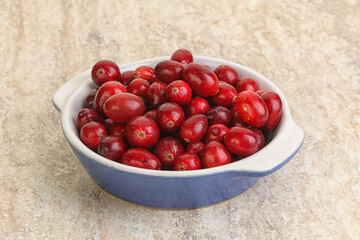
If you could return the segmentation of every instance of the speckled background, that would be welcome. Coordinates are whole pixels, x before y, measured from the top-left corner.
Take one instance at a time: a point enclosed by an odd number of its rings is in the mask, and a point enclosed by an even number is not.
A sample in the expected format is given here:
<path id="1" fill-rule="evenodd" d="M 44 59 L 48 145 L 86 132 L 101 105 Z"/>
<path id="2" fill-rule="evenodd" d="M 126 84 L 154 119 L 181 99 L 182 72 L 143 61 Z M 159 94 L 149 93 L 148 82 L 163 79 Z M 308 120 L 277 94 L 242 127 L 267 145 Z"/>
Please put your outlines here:
<path id="1" fill-rule="evenodd" d="M 0 239 L 255 239 L 360 239 L 360 103 L 360 1 L 235 1 L 164 1 L 74 1 L 0 1 L 0 154 Z M 272 80 L 287 97 L 295 122 L 304 130 L 306 137 L 303 147 L 292 161 L 276 172 L 263 178 L 252 188 L 238 197 L 210 207 L 188 210 L 160 210 L 133 205 L 108 195 L 95 185 L 75 157 L 62 134 L 60 126 L 60 116 L 51 103 L 52 94 L 70 78 L 91 67 L 99 59 L 111 58 L 120 64 L 147 58 L 170 55 L 177 48 L 188 48 L 196 55 L 215 57 L 234 61 L 254 69 Z"/>

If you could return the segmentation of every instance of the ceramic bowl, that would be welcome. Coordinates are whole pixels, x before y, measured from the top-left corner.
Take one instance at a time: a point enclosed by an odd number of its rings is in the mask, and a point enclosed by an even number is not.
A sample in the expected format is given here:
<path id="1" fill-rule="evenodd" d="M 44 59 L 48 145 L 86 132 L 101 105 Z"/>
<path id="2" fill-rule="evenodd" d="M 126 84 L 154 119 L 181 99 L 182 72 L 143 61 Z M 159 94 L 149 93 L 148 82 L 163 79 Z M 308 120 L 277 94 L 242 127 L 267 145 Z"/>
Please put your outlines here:
<path id="1" fill-rule="evenodd" d="M 251 187 L 262 177 L 272 173 L 292 159 L 302 145 L 304 138 L 304 133 L 292 120 L 287 100 L 281 91 L 268 79 L 256 72 L 236 63 L 208 57 L 194 57 L 194 62 L 206 65 L 213 69 L 222 64 L 230 66 L 237 70 L 239 77 L 250 77 L 256 81 L 260 89 L 274 91 L 280 95 L 283 105 L 283 114 L 280 122 L 273 135 L 272 139 L 263 149 L 252 155 L 241 160 L 225 165 L 213 168 L 190 171 L 158 171 L 132 167 L 108 160 L 87 148 L 80 140 L 76 127 L 76 120 L 77 114 L 83 107 L 84 100 L 88 94 L 95 86 L 90 77 L 91 68 L 65 83 L 53 96 L 53 103 L 55 107 L 61 114 L 61 124 L 64 136 L 85 169 L 94 181 L 98 185 L 105 191 L 116 197 L 135 204 L 157 208 L 178 209 L 202 207 L 218 203 L 237 196 Z M 141 65 L 148 65 L 153 67 L 160 61 L 169 59 L 168 56 L 135 62 L 120 66 L 122 72 L 132 70 Z"/>

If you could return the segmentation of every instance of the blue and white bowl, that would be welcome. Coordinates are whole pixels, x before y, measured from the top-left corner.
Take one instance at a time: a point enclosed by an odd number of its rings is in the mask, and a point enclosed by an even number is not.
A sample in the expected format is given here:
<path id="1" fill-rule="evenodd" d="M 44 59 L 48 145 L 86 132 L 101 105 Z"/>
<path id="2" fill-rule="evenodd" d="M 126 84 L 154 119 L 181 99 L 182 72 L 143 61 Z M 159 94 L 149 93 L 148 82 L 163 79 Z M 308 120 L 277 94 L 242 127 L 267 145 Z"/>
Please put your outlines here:
<path id="1" fill-rule="evenodd" d="M 76 126 L 77 113 L 83 108 L 84 99 L 95 86 L 91 79 L 91 68 L 65 83 L 53 96 L 53 103 L 55 107 L 61 114 L 61 125 L 65 138 L 84 167 L 95 183 L 99 185 L 102 189 L 116 197 L 135 204 L 157 208 L 178 209 L 202 207 L 218 203 L 237 196 L 251 187 L 262 177 L 272 173 L 280 168 L 292 159 L 302 145 L 304 138 L 304 133 L 294 122 L 291 117 L 289 107 L 286 99 L 282 92 L 269 80 L 263 76 L 245 67 L 235 63 L 218 59 L 205 57 L 194 57 L 194 62 L 206 65 L 213 69 L 222 64 L 230 66 L 237 70 L 240 77 L 250 77 L 256 81 L 260 89 L 274 91 L 280 95 L 283 105 L 283 114 L 280 122 L 274 133 L 272 140 L 260 151 L 241 160 L 225 165 L 213 168 L 190 171 L 160 171 L 138 168 L 121 164 L 107 159 L 90 150 L 81 142 Z M 120 66 L 122 72 L 132 70 L 141 65 L 148 65 L 153 67 L 160 61 L 169 59 L 168 56 L 135 62 Z"/>

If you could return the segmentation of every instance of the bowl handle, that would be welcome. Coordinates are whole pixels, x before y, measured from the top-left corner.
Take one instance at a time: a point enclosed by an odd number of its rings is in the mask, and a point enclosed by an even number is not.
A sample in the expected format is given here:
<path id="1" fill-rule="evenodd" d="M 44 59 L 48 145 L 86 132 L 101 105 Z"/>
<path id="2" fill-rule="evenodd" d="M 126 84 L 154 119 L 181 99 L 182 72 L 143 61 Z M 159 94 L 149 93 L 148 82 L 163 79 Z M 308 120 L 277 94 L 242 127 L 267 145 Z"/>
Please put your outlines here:
<path id="1" fill-rule="evenodd" d="M 57 111 L 61 113 L 61 110 L 64 104 L 72 92 L 85 82 L 85 80 L 89 79 L 90 77 L 90 71 L 92 70 L 88 70 L 83 72 L 75 77 L 69 80 L 56 91 L 53 96 L 52 101 L 53 104 Z"/>
<path id="2" fill-rule="evenodd" d="M 285 132 L 287 134 L 281 138 L 278 142 L 272 144 L 266 148 L 266 147 L 257 153 L 251 156 L 239 161 L 239 164 L 237 165 L 237 169 L 232 169 L 243 175 L 260 177 L 268 175 L 274 172 L 280 168 L 292 159 L 298 151 L 302 145 L 304 140 L 304 133 L 302 129 L 291 119 L 290 119 L 287 124 Z"/>

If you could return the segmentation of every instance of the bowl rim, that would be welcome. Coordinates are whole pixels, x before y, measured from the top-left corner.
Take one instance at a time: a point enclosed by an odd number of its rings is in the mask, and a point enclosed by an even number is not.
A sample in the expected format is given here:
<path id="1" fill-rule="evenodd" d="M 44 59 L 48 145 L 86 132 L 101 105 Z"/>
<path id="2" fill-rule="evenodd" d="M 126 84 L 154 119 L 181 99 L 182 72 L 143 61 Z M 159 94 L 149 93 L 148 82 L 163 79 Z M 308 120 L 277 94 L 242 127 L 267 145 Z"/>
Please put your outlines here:
<path id="1" fill-rule="evenodd" d="M 70 111 L 72 103 L 76 97 L 86 86 L 93 85 L 90 75 L 91 69 L 86 70 L 72 79 L 78 78 L 80 83 L 68 96 L 61 110 L 61 124 L 64 135 L 69 144 L 90 159 L 108 167 L 118 170 L 136 174 L 161 177 L 183 178 L 184 177 L 197 177 L 231 172 L 235 172 L 240 176 L 265 176 L 275 171 L 285 164 L 294 156 L 301 146 L 304 139 L 304 135 L 302 131 L 292 120 L 287 100 L 281 90 L 271 81 L 259 73 L 255 71 L 237 63 L 210 57 L 194 56 L 194 62 L 206 65 L 228 65 L 234 67 L 238 71 L 244 72 L 248 75 L 255 76 L 255 80 L 265 82 L 274 91 L 279 95 L 282 101 L 283 113 L 281 121 L 279 125 L 275 136 L 264 148 L 252 155 L 232 163 L 212 168 L 188 171 L 154 170 L 139 168 L 130 166 L 109 160 L 99 155 L 95 152 L 87 148 L 81 141 L 71 124 L 74 113 Z M 281 159 L 272 165 L 267 164 L 266 166 L 254 167 L 260 160 L 256 161 L 256 159 L 266 159 L 266 156 L 275 156 L 272 150 L 277 144 L 284 143 L 290 136 L 288 131 L 294 130 L 301 131 L 296 136 L 296 146 Z M 119 65 L 121 71 L 134 70 L 135 66 L 144 65 L 151 65 L 157 62 L 165 60 L 170 60 L 168 56 L 142 60 Z"/>

